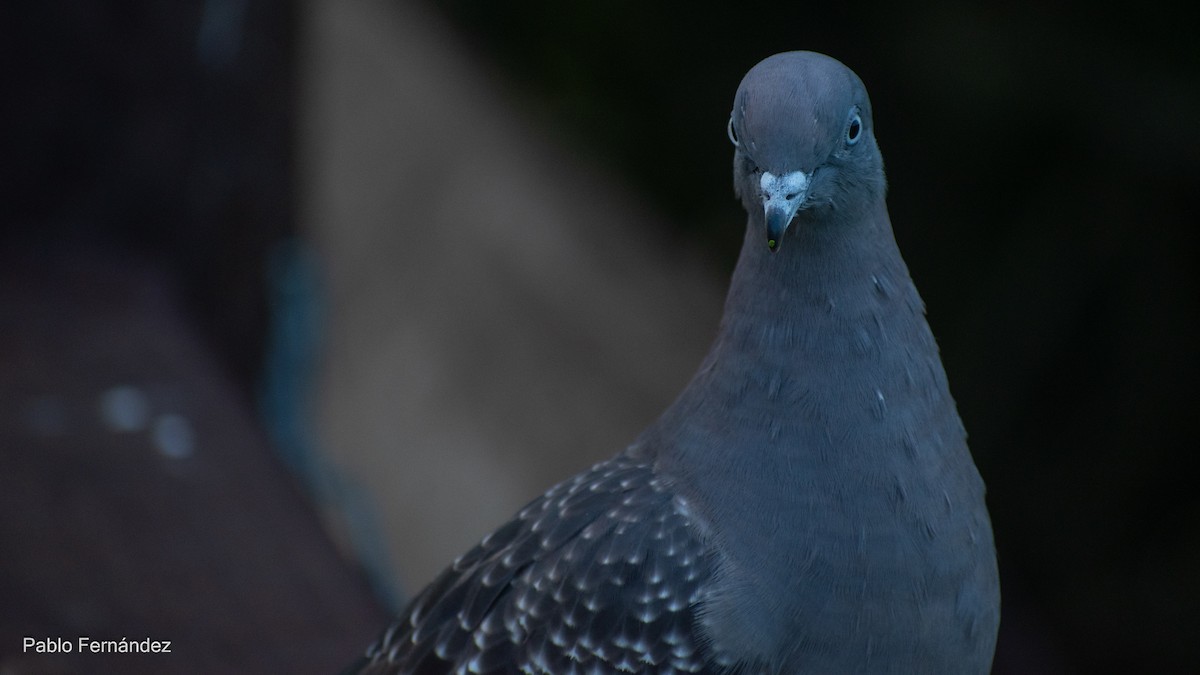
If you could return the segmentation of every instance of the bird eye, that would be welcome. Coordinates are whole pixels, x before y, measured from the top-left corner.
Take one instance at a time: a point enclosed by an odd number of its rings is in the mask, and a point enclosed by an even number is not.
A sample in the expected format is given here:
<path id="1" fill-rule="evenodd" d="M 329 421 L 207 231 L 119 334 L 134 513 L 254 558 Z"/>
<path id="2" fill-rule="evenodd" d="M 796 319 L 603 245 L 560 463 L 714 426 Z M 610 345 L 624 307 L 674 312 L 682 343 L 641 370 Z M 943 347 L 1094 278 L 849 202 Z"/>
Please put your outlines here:
<path id="1" fill-rule="evenodd" d="M 859 112 L 853 112 L 849 121 L 846 132 L 846 141 L 848 145 L 853 145 L 857 143 L 861 137 L 862 133 L 862 121 Z"/>
<path id="2" fill-rule="evenodd" d="M 740 142 L 735 129 L 733 122 L 733 117 L 731 116 L 728 123 L 727 128 L 727 133 L 728 137 L 734 146 L 737 147 L 740 145 Z"/>

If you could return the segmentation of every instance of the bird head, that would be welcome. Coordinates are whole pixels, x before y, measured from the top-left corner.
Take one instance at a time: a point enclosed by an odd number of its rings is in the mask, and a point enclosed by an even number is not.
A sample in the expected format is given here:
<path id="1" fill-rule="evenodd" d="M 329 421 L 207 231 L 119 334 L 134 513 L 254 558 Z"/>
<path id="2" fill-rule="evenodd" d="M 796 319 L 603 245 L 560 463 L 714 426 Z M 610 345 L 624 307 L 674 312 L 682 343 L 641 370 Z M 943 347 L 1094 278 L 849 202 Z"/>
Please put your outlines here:
<path id="1" fill-rule="evenodd" d="M 815 52 L 796 51 L 777 54 L 760 62 L 745 75 L 738 89 L 727 132 L 735 147 L 734 166 L 735 190 L 754 222 L 764 228 L 768 246 L 773 252 L 780 249 L 783 235 L 795 221 L 837 221 L 852 214 L 851 209 L 872 205 L 884 197 L 885 187 L 882 158 L 875 140 L 870 102 L 865 87 L 855 73 L 835 59 Z"/>

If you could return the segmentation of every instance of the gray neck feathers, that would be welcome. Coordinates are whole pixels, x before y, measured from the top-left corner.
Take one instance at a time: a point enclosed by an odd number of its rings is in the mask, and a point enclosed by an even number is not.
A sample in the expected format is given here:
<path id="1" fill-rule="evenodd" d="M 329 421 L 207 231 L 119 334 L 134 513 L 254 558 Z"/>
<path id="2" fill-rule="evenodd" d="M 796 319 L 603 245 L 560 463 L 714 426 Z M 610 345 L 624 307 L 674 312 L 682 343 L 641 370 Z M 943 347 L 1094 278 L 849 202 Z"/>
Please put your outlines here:
<path id="1" fill-rule="evenodd" d="M 693 381 L 652 431 L 661 441 L 662 462 L 690 473 L 719 465 L 786 463 L 782 478 L 815 465 L 862 461 L 859 452 L 878 453 L 904 449 L 880 437 L 903 439 L 916 423 L 939 415 L 957 420 L 934 342 L 925 319 L 922 304 L 896 246 L 883 203 L 867 217 L 851 222 L 794 222 L 778 254 L 767 250 L 758 223 L 751 222 L 731 285 L 718 338 Z M 674 454 L 704 453 L 704 457 L 670 457 Z"/>
<path id="2" fill-rule="evenodd" d="M 879 601 L 887 602 L 894 588 L 912 588 L 895 577 L 908 573 L 902 561 L 868 559 L 866 545 L 923 535 L 924 515 L 981 497 L 982 491 L 919 298 L 896 246 L 883 201 L 866 217 L 850 222 L 794 222 L 778 253 L 770 253 L 763 240 L 761 223 L 750 222 L 716 342 L 697 375 L 678 399 L 635 445 L 655 453 L 658 470 L 670 480 L 722 556 L 718 563 L 728 597 L 710 599 L 709 621 L 720 622 L 734 652 L 743 631 L 745 644 L 788 643 L 805 606 L 825 606 L 861 592 L 811 580 L 840 578 L 871 586 Z M 830 641 L 851 628 L 832 620 L 826 627 Z M 962 494 L 946 495 L 940 485 L 958 486 Z M 796 603 L 798 591 L 808 598 Z"/>
<path id="3" fill-rule="evenodd" d="M 964 437 L 919 297 L 896 246 L 882 199 L 872 212 L 851 222 L 794 222 L 777 254 L 766 249 L 761 224 L 751 221 L 729 293 L 726 310 L 715 344 L 692 382 L 642 440 L 656 449 L 660 469 L 677 480 L 681 495 L 696 495 L 696 509 L 723 536 L 747 541 L 735 550 L 773 552 L 790 541 L 811 541 L 811 537 L 776 538 L 810 522 L 831 525 L 829 518 L 809 518 L 806 514 L 825 511 L 848 491 L 856 497 L 844 505 L 848 517 L 871 506 L 861 500 L 888 499 L 907 487 L 891 484 L 897 462 L 934 461 L 928 454 L 966 455 Z M 879 483 L 862 490 L 861 483 Z"/>

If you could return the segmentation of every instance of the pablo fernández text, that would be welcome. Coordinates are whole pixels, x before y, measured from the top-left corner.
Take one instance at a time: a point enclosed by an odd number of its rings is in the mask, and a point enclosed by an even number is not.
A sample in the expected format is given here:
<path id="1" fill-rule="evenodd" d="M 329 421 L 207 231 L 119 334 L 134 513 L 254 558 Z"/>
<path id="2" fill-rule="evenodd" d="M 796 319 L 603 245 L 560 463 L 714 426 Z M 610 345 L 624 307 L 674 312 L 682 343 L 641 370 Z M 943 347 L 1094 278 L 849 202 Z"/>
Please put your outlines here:
<path id="1" fill-rule="evenodd" d="M 118 640 L 100 640 L 85 636 L 80 636 L 74 640 L 58 637 L 49 637 L 42 639 L 26 636 L 23 640 L 23 653 L 171 653 L 171 641 L 146 638 L 141 640 L 132 640 L 124 636 Z"/>

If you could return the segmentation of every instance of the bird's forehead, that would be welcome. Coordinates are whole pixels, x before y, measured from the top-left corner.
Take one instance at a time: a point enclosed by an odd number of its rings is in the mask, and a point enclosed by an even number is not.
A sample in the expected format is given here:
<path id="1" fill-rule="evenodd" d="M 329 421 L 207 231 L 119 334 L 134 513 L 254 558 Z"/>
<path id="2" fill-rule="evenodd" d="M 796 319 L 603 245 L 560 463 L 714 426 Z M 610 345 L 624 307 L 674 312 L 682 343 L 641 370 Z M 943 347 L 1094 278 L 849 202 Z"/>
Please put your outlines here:
<path id="1" fill-rule="evenodd" d="M 765 60 L 751 70 L 742 81 L 735 102 L 735 113 L 748 146 L 746 150 L 762 165 L 779 170 L 813 167 L 803 165 L 821 161 L 840 137 L 849 110 L 854 105 L 861 86 L 851 71 L 832 59 L 816 61 L 801 58 Z"/>
<path id="2" fill-rule="evenodd" d="M 783 165 L 818 158 L 823 147 L 827 145 L 833 128 L 827 106 L 813 105 L 813 99 L 800 89 L 785 93 L 777 89 L 771 90 L 752 88 L 747 91 L 741 108 L 743 133 L 750 145 L 749 149 L 756 160 L 768 167 L 779 169 L 809 167 L 790 167 Z"/>

